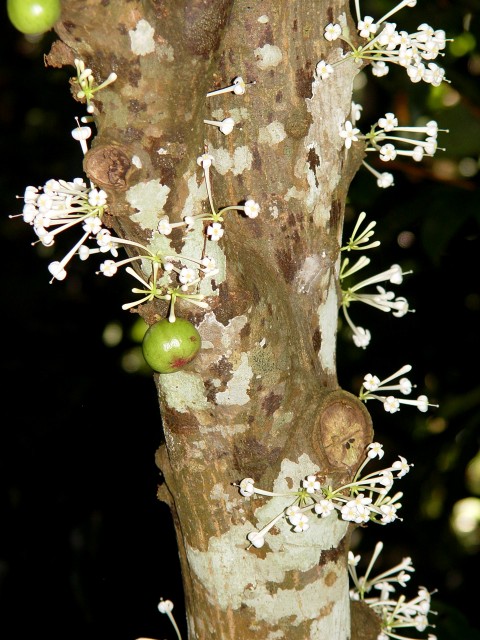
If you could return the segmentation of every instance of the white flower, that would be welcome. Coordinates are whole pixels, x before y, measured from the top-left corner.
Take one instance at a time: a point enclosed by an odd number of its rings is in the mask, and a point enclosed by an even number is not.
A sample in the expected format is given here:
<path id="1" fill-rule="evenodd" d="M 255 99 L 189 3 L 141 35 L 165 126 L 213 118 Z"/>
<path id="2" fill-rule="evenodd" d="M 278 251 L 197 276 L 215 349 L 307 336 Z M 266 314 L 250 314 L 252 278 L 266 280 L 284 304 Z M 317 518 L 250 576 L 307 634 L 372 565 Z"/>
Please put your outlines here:
<path id="1" fill-rule="evenodd" d="M 378 377 L 369 373 L 364 378 L 363 385 L 367 390 L 371 391 L 375 391 L 378 387 L 380 383 L 380 381 Z"/>
<path id="2" fill-rule="evenodd" d="M 363 20 L 359 20 L 357 27 L 359 32 L 359 35 L 364 38 L 368 38 L 376 33 L 378 26 L 374 21 L 374 19 L 370 16 L 364 16 Z"/>
<path id="3" fill-rule="evenodd" d="M 224 234 L 224 230 L 219 222 L 215 222 L 210 225 L 207 228 L 206 233 L 207 231 L 207 236 L 213 241 L 218 241 Z"/>
<path id="4" fill-rule="evenodd" d="M 169 221 L 168 217 L 163 217 L 159 222 L 157 226 L 157 229 L 159 233 L 166 236 L 170 234 L 172 230 L 172 227 Z"/>
<path id="5" fill-rule="evenodd" d="M 351 108 L 351 110 L 352 118 L 354 122 L 358 121 L 361 117 L 361 113 L 364 107 L 360 104 L 352 101 Z"/>
<path id="6" fill-rule="evenodd" d="M 107 195 L 105 191 L 100 189 L 100 190 L 94 188 L 89 192 L 88 199 L 89 204 L 94 207 L 100 207 L 105 205 L 107 199 Z"/>
<path id="7" fill-rule="evenodd" d="M 372 73 L 375 77 L 381 77 L 386 76 L 389 72 L 389 68 L 387 64 L 383 61 L 373 61 L 371 65 Z"/>
<path id="8" fill-rule="evenodd" d="M 172 601 L 168 600 L 161 600 L 158 605 L 158 611 L 161 613 L 167 613 L 172 611 L 174 606 Z"/>
<path id="9" fill-rule="evenodd" d="M 215 273 L 213 272 L 218 273 L 218 270 L 216 268 L 216 263 L 214 259 L 210 257 L 206 256 L 200 261 L 202 271 L 204 271 L 206 275 L 212 275 Z"/>
<path id="10" fill-rule="evenodd" d="M 324 31 L 324 35 L 325 39 L 329 41 L 333 41 L 337 39 L 342 33 L 342 29 L 340 25 L 338 24 L 329 23 L 325 28 Z"/>
<path id="11" fill-rule="evenodd" d="M 297 525 L 300 520 L 300 518 L 302 514 L 299 506 L 297 505 L 291 505 L 285 509 L 285 514 L 289 521 L 292 525 Z"/>
<path id="12" fill-rule="evenodd" d="M 257 548 L 261 548 L 264 544 L 265 543 L 265 539 L 263 535 L 259 532 L 256 530 L 247 534 L 247 538 L 253 546 Z"/>
<path id="13" fill-rule="evenodd" d="M 258 203 L 251 199 L 250 199 L 245 202 L 244 209 L 245 215 L 250 218 L 256 218 L 258 215 L 260 209 L 260 205 Z"/>
<path id="14" fill-rule="evenodd" d="M 204 123 L 207 124 L 218 127 L 219 130 L 225 135 L 230 134 L 233 130 L 235 125 L 235 121 L 229 117 L 221 121 L 205 120 L 204 119 Z"/>
<path id="15" fill-rule="evenodd" d="M 378 119 L 378 124 L 385 132 L 391 131 L 398 126 L 398 120 L 393 113 L 389 112 L 383 117 Z"/>
<path id="16" fill-rule="evenodd" d="M 340 135 L 345 141 L 345 147 L 349 150 L 353 142 L 359 141 L 357 135 L 361 131 L 357 128 L 353 127 L 352 123 L 347 120 L 344 125 L 344 129 L 340 129 Z"/>
<path id="17" fill-rule="evenodd" d="M 111 277 L 116 274 L 117 270 L 117 266 L 115 262 L 111 260 L 105 260 L 100 266 L 100 270 L 105 276 L 110 277 Z"/>
<path id="18" fill-rule="evenodd" d="M 394 462 L 392 466 L 394 470 L 398 471 L 397 475 L 397 479 L 402 477 L 408 473 L 410 469 L 410 465 L 409 465 L 404 457 L 400 456 L 399 455 L 399 460 Z"/>
<path id="19" fill-rule="evenodd" d="M 369 330 L 357 326 L 354 330 L 352 337 L 354 343 L 357 347 L 365 349 L 370 342 L 371 338 L 371 334 Z"/>
<path id="20" fill-rule="evenodd" d="M 393 413 L 398 412 L 400 408 L 400 404 L 398 400 L 398 399 L 393 396 L 389 396 L 387 397 L 386 397 L 383 404 L 384 404 L 384 408 L 386 412 Z"/>
<path id="21" fill-rule="evenodd" d="M 64 280 L 67 274 L 64 268 L 62 267 L 60 262 L 56 261 L 54 261 L 48 265 L 48 269 L 54 278 L 58 280 Z"/>
<path id="22" fill-rule="evenodd" d="M 300 514 L 300 515 L 296 524 L 293 530 L 298 533 L 299 532 L 303 532 L 307 530 L 309 528 L 308 517 L 306 514 Z"/>
<path id="23" fill-rule="evenodd" d="M 319 491 L 321 488 L 320 482 L 317 479 L 315 475 L 309 475 L 306 479 L 302 481 L 302 485 L 308 493 L 314 493 L 315 491 Z"/>
<path id="24" fill-rule="evenodd" d="M 333 69 L 332 65 L 328 64 L 325 60 L 322 60 L 317 63 L 316 68 L 316 75 L 320 77 L 323 80 L 327 79 L 329 76 L 333 74 Z"/>
<path id="25" fill-rule="evenodd" d="M 376 458 L 377 456 L 379 460 L 380 459 L 383 458 L 384 454 L 383 447 L 380 443 L 376 442 L 372 442 L 367 446 L 368 451 L 367 456 L 372 459 Z"/>
<path id="26" fill-rule="evenodd" d="M 378 177 L 377 181 L 377 185 L 381 188 L 387 188 L 393 185 L 394 183 L 394 178 L 392 174 L 387 172 L 382 172 Z"/>
<path id="27" fill-rule="evenodd" d="M 240 483 L 239 488 L 240 494 L 246 497 L 251 497 L 255 492 L 254 484 L 254 480 L 251 478 L 244 478 Z"/>
<path id="28" fill-rule="evenodd" d="M 243 95 L 246 90 L 246 84 L 241 76 L 237 76 L 233 81 L 232 85 L 227 87 L 212 91 L 207 93 L 207 97 L 209 97 L 229 92 L 233 92 L 236 95 Z"/>
<path id="29" fill-rule="evenodd" d="M 206 169 L 211 166 L 214 160 L 213 156 L 207 153 L 203 154 L 197 158 L 197 164 L 205 169 Z"/>
<path id="30" fill-rule="evenodd" d="M 190 284 L 195 281 L 197 276 L 195 272 L 192 268 L 184 267 L 180 270 L 179 276 L 179 280 L 182 284 L 186 285 Z"/>
<path id="31" fill-rule="evenodd" d="M 317 503 L 315 504 L 314 509 L 315 513 L 316 513 L 323 518 L 327 517 L 333 512 L 335 508 L 334 503 L 330 500 L 326 499 L 322 499 Z"/>
<path id="32" fill-rule="evenodd" d="M 354 555 L 352 551 L 348 551 L 348 565 L 351 566 L 356 567 L 360 561 L 362 556 L 358 555 Z"/>
<path id="33" fill-rule="evenodd" d="M 390 161 L 394 160 L 397 154 L 397 152 L 394 145 L 390 143 L 388 143 L 380 147 L 380 159 L 383 161 Z"/>
<path id="34" fill-rule="evenodd" d="M 396 506 L 392 505 L 385 504 L 380 506 L 380 510 L 382 514 L 381 522 L 385 524 L 393 522 L 397 518 L 396 511 Z"/>

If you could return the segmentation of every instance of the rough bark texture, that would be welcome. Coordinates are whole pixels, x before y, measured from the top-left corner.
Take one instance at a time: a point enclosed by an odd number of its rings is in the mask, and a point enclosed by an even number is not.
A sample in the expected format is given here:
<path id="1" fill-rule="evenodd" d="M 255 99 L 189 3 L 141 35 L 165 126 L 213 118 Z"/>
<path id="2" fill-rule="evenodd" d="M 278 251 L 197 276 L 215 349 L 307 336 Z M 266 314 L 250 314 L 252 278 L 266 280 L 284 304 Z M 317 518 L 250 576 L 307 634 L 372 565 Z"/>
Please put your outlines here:
<path id="1" fill-rule="evenodd" d="M 219 274 L 200 283 L 211 307 L 206 313 L 179 302 L 176 313 L 194 321 L 202 337 L 203 347 L 195 361 L 179 373 L 156 376 L 165 443 L 156 454 L 165 481 L 158 494 L 171 505 L 176 528 L 185 589 L 190 640 L 346 639 L 351 637 L 346 559 L 349 531 L 347 524 L 335 517 L 315 521 L 307 532 L 295 535 L 283 520 L 272 530 L 263 549 L 247 548 L 247 532 L 263 526 L 289 504 L 283 499 L 243 498 L 234 483 L 251 476 L 261 488 L 278 491 L 296 490 L 305 476 L 316 473 L 321 481 L 335 486 L 351 477 L 372 437 L 370 417 L 357 398 L 338 388 L 335 367 L 335 342 L 339 301 L 337 272 L 346 193 L 361 159 L 345 149 L 337 129 L 349 116 L 356 67 L 347 63 L 327 83 L 314 79 L 315 64 L 339 46 L 323 39 L 323 26 L 349 10 L 347 1 L 275 0 L 153 0 L 147 1 L 65 0 L 56 30 L 60 38 L 46 61 L 52 65 L 72 64 L 75 57 L 82 58 L 100 80 L 115 70 L 119 80 L 97 94 L 95 118 L 98 133 L 84 163 L 88 176 L 109 193 L 109 223 L 118 235 L 166 252 L 201 256 L 205 246 L 220 266 Z M 206 239 L 201 227 L 186 235 L 176 229 L 168 239 L 154 231 L 162 215 L 174 222 L 208 207 L 202 172 L 195 159 L 206 149 L 216 159 L 211 172 L 215 200 L 221 207 L 253 198 L 261 205 L 261 214 L 253 221 L 231 211 L 225 223 L 225 237 L 217 244 Z M 243 97 L 228 93 L 206 99 L 206 92 L 229 84 L 237 75 L 252 83 Z M 226 136 L 202 120 L 229 117 L 238 122 L 232 135 Z M 149 323 L 166 314 L 166 307 L 157 302 L 144 305 L 140 312 Z M 142 161 L 140 170 L 131 161 L 135 155 Z M 357 629 L 355 638 L 368 637 Z"/>

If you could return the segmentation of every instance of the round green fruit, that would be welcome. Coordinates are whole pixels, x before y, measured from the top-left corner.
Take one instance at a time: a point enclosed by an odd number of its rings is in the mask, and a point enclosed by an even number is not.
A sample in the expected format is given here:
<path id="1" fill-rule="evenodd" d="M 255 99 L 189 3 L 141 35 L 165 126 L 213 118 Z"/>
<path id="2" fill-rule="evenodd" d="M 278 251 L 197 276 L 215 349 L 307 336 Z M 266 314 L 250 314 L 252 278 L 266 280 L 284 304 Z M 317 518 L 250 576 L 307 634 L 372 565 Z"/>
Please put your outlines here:
<path id="1" fill-rule="evenodd" d="M 51 29 L 60 16 L 61 10 L 60 0 L 7 0 L 7 13 L 11 22 L 16 29 L 25 34 L 41 34 Z"/>
<path id="2" fill-rule="evenodd" d="M 144 358 L 151 368 L 160 373 L 170 373 L 178 371 L 195 358 L 201 346 L 201 338 L 195 326 L 187 320 L 182 318 L 178 318 L 172 323 L 165 318 L 155 323 L 148 328 L 143 338 L 142 347 Z"/>

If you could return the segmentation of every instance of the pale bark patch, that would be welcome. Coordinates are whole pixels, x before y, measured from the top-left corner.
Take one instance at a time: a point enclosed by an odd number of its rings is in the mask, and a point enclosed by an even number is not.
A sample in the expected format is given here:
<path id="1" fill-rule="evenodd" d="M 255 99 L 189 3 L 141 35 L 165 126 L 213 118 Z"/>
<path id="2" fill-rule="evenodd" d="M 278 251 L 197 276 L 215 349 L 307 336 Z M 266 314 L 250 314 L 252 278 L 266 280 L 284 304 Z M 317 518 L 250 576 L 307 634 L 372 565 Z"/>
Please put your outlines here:
<path id="1" fill-rule="evenodd" d="M 154 29 L 144 18 L 138 21 L 134 30 L 129 30 L 129 34 L 131 43 L 131 49 L 134 54 L 143 56 L 153 52 L 155 50 Z"/>
<path id="2" fill-rule="evenodd" d="M 130 205 L 138 210 L 138 213 L 132 215 L 131 219 L 136 222 L 145 230 L 150 230 L 155 229 L 161 216 L 171 188 L 161 183 L 159 179 L 154 179 L 147 182 L 140 182 L 129 189 L 126 195 L 126 200 Z"/>
<path id="3" fill-rule="evenodd" d="M 282 60 L 283 56 L 282 52 L 279 47 L 275 45 L 265 44 L 265 45 L 254 50 L 254 54 L 257 59 L 256 63 L 259 68 L 263 70 L 278 66 L 278 65 Z"/>

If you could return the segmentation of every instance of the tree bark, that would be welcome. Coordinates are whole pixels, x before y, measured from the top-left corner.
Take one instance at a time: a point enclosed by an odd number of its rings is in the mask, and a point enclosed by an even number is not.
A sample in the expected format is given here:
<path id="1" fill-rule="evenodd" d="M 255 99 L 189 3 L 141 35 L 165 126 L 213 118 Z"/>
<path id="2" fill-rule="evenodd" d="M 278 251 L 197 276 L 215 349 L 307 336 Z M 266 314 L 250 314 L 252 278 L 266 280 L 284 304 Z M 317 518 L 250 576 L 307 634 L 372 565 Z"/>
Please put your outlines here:
<path id="1" fill-rule="evenodd" d="M 322 483 L 336 486 L 352 477 L 373 435 L 369 415 L 358 399 L 339 388 L 335 368 L 336 332 L 339 304 L 338 267 L 346 193 L 362 157 L 352 150 L 346 151 L 338 130 L 350 114 L 353 80 L 359 69 L 349 61 L 325 83 L 315 78 L 315 65 L 339 47 L 324 40 L 323 27 L 349 10 L 347 1 L 273 0 L 164 0 L 111 2 L 64 0 L 57 30 L 59 37 L 46 61 L 52 65 L 71 64 L 80 57 L 100 80 L 115 70 L 118 80 L 95 95 L 97 135 L 84 162 L 88 177 L 109 193 L 108 223 L 119 236 L 142 243 L 155 250 L 201 257 L 204 250 L 216 259 L 220 273 L 200 283 L 211 308 L 205 312 L 180 301 L 175 310 L 195 323 L 203 340 L 199 356 L 179 373 L 155 375 L 165 439 L 156 456 L 165 479 L 158 496 L 170 503 L 175 523 L 183 576 L 190 639 L 347 639 L 351 637 L 346 559 L 350 526 L 336 517 L 317 519 L 305 533 L 294 533 L 285 521 L 279 521 L 260 550 L 248 545 L 247 533 L 264 525 L 288 505 L 283 498 L 243 498 L 234 483 L 251 476 L 259 487 L 279 492 L 298 489 L 305 475 L 317 474 Z M 262 209 L 253 221 L 231 211 L 226 218 L 224 236 L 218 244 L 206 239 L 201 227 L 186 234 L 177 229 L 167 238 L 155 230 L 164 214 L 173 222 L 209 208 L 202 172 L 196 161 L 205 149 L 215 158 L 211 173 L 215 201 L 222 207 L 254 198 Z M 207 98 L 206 92 L 229 85 L 237 75 L 250 83 L 244 96 L 228 93 Z M 167 313 L 166 305 L 156 300 L 138 309 L 149 324 Z M 218 120 L 231 116 L 238 123 L 227 137 L 203 119 Z"/>

